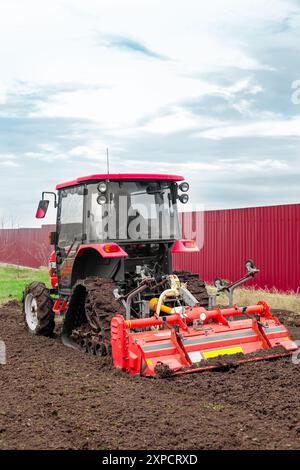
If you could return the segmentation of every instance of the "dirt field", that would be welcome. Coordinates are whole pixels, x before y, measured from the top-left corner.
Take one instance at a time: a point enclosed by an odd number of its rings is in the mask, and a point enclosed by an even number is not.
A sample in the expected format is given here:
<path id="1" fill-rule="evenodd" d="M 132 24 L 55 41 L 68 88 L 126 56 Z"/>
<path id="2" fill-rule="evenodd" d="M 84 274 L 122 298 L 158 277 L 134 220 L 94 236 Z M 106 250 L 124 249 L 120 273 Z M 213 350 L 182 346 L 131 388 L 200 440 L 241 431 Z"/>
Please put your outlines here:
<path id="1" fill-rule="evenodd" d="M 29 336 L 21 322 L 20 306 L 14 301 L 0 309 L 0 338 L 6 342 L 7 352 L 7 365 L 0 365 L 0 449 L 215 449 L 300 449 L 300 406 L 299 401 L 300 365 L 293 365 L 290 358 L 244 365 L 226 372 L 207 372 L 168 379 L 157 379 L 133 378 L 112 369 L 98 359 L 64 347 L 59 340 Z M 295 339 L 300 339 L 300 326 L 296 326 L 292 314 L 282 313 Z"/>

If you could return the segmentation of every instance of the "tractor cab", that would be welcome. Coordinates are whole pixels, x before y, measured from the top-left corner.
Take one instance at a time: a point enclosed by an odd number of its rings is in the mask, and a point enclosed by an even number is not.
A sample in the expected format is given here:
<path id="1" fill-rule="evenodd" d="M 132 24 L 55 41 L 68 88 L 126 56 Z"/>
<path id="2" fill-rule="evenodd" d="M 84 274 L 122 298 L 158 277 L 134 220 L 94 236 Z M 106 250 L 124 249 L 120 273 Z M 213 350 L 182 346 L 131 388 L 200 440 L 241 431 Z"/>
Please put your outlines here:
<path id="1" fill-rule="evenodd" d="M 65 183 L 57 185 L 58 200 L 54 192 L 55 204 L 58 208 L 56 230 L 50 237 L 55 248 L 59 290 L 67 293 L 77 280 L 83 276 L 96 275 L 112 278 L 121 281 L 130 272 L 132 276 L 138 270 L 154 271 L 158 276 L 160 272 L 171 273 L 171 252 L 175 242 L 181 238 L 181 233 L 177 206 L 178 202 L 185 204 L 189 199 L 188 194 L 189 186 L 182 176 L 149 174 L 100 174 L 81 178 Z M 45 195 L 50 193 L 44 193 L 35 217 L 42 218 L 46 215 L 50 200 L 45 199 Z M 181 241 L 181 251 L 196 249 L 191 243 L 187 249 Z"/>

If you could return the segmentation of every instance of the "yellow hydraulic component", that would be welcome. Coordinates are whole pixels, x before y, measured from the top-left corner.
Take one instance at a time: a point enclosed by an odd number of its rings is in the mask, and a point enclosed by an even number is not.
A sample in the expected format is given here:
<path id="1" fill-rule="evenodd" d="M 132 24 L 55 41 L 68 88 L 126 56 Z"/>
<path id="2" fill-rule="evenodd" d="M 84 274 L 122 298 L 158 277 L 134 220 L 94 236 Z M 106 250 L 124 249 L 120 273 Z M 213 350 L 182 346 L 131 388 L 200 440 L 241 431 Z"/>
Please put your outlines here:
<path id="1" fill-rule="evenodd" d="M 186 284 L 180 281 L 177 275 L 168 275 L 168 279 L 170 283 L 170 288 L 163 291 L 158 299 L 156 298 L 151 299 L 149 303 L 150 309 L 154 311 L 157 317 L 160 315 L 160 311 L 168 314 L 172 313 L 172 309 L 163 304 L 164 300 L 169 297 L 174 298 L 178 298 L 180 295 L 179 290 L 180 286 L 186 288 Z"/>
<path id="2" fill-rule="evenodd" d="M 149 304 L 150 310 L 155 311 L 156 311 L 157 305 L 159 301 L 159 299 L 157 298 L 152 298 L 149 302 Z M 163 304 L 162 304 L 160 308 L 160 311 L 167 314 L 171 314 L 172 313 L 172 309 L 169 307 Z"/>

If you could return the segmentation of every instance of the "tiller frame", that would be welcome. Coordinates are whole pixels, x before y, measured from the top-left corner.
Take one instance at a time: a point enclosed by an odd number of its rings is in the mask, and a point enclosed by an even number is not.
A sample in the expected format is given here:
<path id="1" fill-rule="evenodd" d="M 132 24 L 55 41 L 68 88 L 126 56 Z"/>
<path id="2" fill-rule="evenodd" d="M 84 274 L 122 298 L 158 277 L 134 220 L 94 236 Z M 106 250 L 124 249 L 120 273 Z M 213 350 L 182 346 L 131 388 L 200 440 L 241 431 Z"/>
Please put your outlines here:
<path id="1" fill-rule="evenodd" d="M 121 315 L 116 315 L 111 321 L 111 344 L 114 366 L 122 369 L 133 375 L 138 374 L 146 376 L 157 376 L 158 366 L 163 366 L 173 374 L 190 373 L 219 367 L 223 356 L 231 356 L 235 363 L 240 363 L 273 358 L 289 355 L 299 347 L 290 339 L 288 330 L 282 325 L 277 317 L 272 315 L 268 304 L 262 301 L 256 305 L 243 308 L 236 305 L 229 308 L 208 310 L 197 305 L 193 307 L 186 306 L 171 310 L 169 315 L 161 317 L 156 315 L 146 318 L 127 320 Z M 164 306 L 166 312 L 168 307 Z"/>

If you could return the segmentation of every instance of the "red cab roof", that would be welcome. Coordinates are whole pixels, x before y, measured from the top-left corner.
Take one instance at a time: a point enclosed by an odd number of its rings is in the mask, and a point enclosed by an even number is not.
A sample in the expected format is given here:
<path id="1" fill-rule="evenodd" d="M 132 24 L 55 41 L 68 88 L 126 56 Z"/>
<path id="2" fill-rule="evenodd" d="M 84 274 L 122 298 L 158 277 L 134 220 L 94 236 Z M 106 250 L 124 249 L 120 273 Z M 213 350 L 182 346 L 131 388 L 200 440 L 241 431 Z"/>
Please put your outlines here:
<path id="1" fill-rule="evenodd" d="M 176 181 L 183 181 L 185 177 L 175 175 L 157 174 L 96 174 L 87 176 L 83 177 L 80 177 L 72 181 L 67 182 L 56 185 L 56 190 L 68 187 L 73 186 L 79 185 L 83 183 L 96 181 L 107 180 L 153 180 Z"/>

